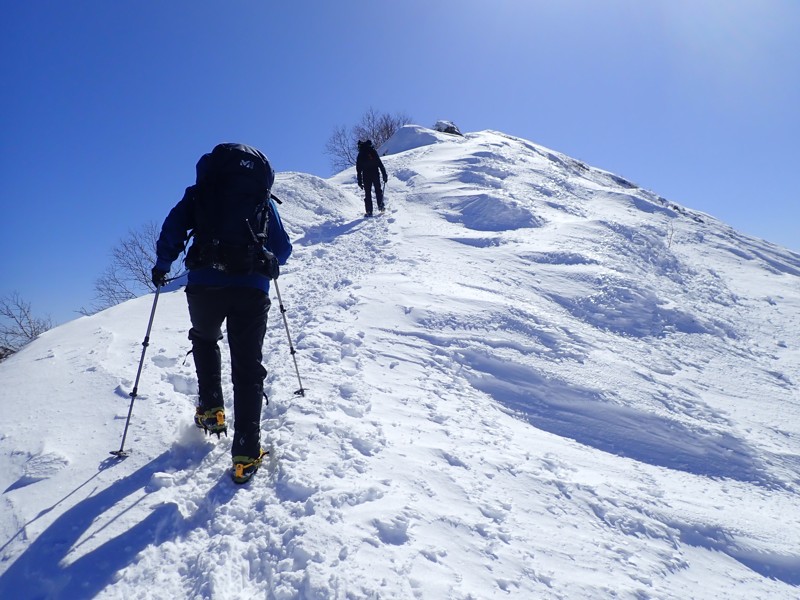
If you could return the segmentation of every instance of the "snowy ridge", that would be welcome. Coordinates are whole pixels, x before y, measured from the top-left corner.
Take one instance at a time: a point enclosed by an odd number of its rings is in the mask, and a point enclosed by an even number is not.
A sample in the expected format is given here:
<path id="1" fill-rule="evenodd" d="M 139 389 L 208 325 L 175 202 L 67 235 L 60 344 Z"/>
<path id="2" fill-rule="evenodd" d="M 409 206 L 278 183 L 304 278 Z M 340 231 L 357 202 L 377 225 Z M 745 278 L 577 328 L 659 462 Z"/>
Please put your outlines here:
<path id="1" fill-rule="evenodd" d="M 352 169 L 327 180 L 299 173 L 279 174 L 275 192 L 284 202 L 280 211 L 295 243 L 295 255 L 279 279 L 307 396 L 292 396 L 298 386 L 277 305 L 272 308 L 266 346 L 270 403 L 264 410 L 263 430 L 274 459 L 244 488 L 229 482 L 229 440 L 209 441 L 190 426 L 196 387 L 187 337 L 188 319 L 182 291 L 161 294 L 129 435 L 130 457 L 120 463 L 107 454 L 118 448 L 153 295 L 53 329 L 0 366 L 0 397 L 15 421 L 0 434 L 0 598 L 432 598 L 796 598 L 800 584 L 798 492 L 800 488 L 800 360 L 800 255 L 743 234 L 612 174 L 521 139 L 490 131 L 454 136 L 410 126 L 382 147 L 389 178 L 386 215 L 365 220 Z M 227 349 L 223 343 L 224 385 L 231 408 Z"/>

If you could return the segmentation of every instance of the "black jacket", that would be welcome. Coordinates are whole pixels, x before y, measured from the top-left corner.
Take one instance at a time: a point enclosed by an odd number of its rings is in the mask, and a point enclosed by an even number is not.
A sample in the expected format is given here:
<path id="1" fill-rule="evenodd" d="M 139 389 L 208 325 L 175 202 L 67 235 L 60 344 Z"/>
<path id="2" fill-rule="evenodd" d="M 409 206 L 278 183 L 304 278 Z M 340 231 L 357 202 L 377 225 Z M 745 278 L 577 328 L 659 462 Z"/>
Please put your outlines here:
<path id="1" fill-rule="evenodd" d="M 387 172 L 375 148 L 371 145 L 367 145 L 360 148 L 357 156 L 356 165 L 357 176 L 359 185 L 363 184 L 363 178 L 364 174 L 377 176 L 379 169 L 385 180 L 387 177 Z"/>

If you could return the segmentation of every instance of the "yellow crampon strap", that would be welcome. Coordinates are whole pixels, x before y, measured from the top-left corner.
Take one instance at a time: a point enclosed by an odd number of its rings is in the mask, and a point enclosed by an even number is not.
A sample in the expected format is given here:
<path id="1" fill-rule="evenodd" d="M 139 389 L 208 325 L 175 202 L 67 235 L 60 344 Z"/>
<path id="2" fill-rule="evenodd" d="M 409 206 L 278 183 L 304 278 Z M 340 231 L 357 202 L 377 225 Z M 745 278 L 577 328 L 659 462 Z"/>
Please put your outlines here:
<path id="1" fill-rule="evenodd" d="M 259 457 L 254 459 L 250 462 L 244 463 L 246 462 L 234 462 L 234 472 L 236 477 L 240 478 L 244 476 L 244 470 L 254 466 L 258 467 L 261 464 L 263 457 L 267 454 L 262 450 Z M 236 461 L 236 458 L 246 458 L 244 457 L 235 457 L 233 461 Z"/>
<path id="2" fill-rule="evenodd" d="M 216 417 L 217 423 L 220 427 L 225 425 L 225 415 L 223 411 L 217 411 L 215 415 Z"/>

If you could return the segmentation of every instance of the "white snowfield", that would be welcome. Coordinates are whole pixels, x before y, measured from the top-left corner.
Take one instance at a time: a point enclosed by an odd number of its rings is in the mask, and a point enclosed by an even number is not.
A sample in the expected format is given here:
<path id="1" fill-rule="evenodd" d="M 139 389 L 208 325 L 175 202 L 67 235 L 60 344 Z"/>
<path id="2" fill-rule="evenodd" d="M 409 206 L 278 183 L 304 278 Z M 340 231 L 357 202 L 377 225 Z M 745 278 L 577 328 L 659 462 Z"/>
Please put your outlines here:
<path id="1" fill-rule="evenodd" d="M 5 419 L 0 439 L 0 599 L 491 599 L 797 599 L 800 587 L 800 256 L 656 195 L 622 178 L 527 141 L 489 130 L 457 137 L 409 125 L 383 146 L 388 181 L 386 215 L 366 220 L 353 169 L 326 180 L 300 173 L 280 174 L 274 192 L 296 249 L 279 282 L 306 396 L 293 395 L 299 387 L 277 301 L 273 303 L 265 346 L 270 400 L 263 413 L 263 438 L 273 457 L 245 487 L 230 482 L 230 439 L 206 438 L 191 425 L 196 391 L 184 294 L 181 290 L 161 293 L 125 447 L 131 455 L 120 461 L 108 453 L 119 448 L 154 295 L 55 328 L 0 365 L 0 401 Z M 222 345 L 229 422 L 233 419 L 227 347 Z M 177 198 L 165 196 L 163 218 Z"/>

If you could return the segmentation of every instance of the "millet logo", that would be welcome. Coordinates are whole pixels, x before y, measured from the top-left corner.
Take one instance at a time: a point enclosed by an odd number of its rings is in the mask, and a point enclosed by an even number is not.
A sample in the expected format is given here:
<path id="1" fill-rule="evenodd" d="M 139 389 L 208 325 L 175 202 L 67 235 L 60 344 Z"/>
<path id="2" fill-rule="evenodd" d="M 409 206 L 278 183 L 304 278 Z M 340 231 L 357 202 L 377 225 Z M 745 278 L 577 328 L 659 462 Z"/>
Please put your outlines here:
<path id="1" fill-rule="evenodd" d="M 240 162 L 240 166 L 249 169 L 254 169 L 254 162 L 250 160 L 248 160 L 242 159 Z"/>

